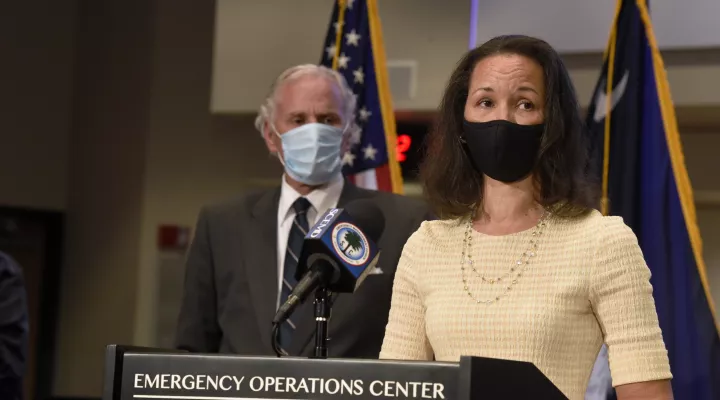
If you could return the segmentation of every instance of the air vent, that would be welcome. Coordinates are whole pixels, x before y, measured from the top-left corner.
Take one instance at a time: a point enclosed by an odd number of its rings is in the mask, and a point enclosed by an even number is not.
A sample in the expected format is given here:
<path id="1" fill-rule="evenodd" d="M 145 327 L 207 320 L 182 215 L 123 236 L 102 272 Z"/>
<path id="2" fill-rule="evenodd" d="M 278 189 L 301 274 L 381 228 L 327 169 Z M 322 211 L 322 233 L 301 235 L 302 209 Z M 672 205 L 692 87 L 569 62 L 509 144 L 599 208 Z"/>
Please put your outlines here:
<path id="1" fill-rule="evenodd" d="M 394 104 L 400 104 L 404 102 L 412 101 L 415 97 L 417 80 L 417 62 L 413 60 L 390 60 L 387 62 L 389 86 Z"/>

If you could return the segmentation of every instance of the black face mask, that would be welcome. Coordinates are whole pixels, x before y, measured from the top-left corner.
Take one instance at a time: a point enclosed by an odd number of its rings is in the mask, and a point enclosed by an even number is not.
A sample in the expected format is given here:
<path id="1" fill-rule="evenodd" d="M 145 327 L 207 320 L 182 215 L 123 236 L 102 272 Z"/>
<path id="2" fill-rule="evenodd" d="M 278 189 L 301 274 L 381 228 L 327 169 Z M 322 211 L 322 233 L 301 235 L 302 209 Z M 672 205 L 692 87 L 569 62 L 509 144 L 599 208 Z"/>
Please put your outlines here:
<path id="1" fill-rule="evenodd" d="M 493 179 L 507 183 L 516 182 L 526 177 L 532 172 L 539 150 L 544 125 L 521 125 L 504 120 L 498 120 L 487 122 L 470 122 L 466 120 L 464 124 L 464 131 L 465 149 L 472 161 L 475 169 Z"/>

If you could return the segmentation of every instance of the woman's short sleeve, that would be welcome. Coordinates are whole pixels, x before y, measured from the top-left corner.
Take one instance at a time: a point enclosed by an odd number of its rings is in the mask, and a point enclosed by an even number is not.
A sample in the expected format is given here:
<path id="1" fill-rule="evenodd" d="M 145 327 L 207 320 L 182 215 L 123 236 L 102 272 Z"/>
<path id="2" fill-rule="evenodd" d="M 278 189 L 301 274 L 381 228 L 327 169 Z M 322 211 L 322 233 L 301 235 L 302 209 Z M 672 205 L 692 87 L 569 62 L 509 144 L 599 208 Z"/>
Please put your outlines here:
<path id="1" fill-rule="evenodd" d="M 601 221 L 602 225 L 599 230 L 600 238 L 598 245 L 591 285 L 590 298 L 592 305 L 602 329 L 608 349 L 610 368 L 614 386 L 630 383 L 668 379 L 672 378 L 670 370 L 667 352 L 659 325 L 650 279 L 650 271 L 645 261 L 636 237 L 630 228 L 618 217 L 603 217 Z"/>

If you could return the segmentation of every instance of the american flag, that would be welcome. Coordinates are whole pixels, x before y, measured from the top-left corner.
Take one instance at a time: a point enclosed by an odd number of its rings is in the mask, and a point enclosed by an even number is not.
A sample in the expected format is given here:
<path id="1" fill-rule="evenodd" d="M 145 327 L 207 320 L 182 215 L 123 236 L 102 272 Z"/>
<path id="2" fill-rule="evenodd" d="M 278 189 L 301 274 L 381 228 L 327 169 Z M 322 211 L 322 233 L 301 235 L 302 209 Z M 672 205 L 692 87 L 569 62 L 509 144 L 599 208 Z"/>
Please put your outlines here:
<path id="1" fill-rule="evenodd" d="M 376 0 L 338 0 L 334 5 L 331 19 L 327 33 L 320 64 L 335 69 L 345 77 L 357 99 L 357 113 L 356 118 L 361 130 L 358 134 L 353 135 L 351 151 L 345 154 L 343 161 L 343 173 L 357 185 L 364 188 L 401 193 L 403 185 L 401 173 L 396 154 L 396 128 L 389 87 L 383 41 Z"/>

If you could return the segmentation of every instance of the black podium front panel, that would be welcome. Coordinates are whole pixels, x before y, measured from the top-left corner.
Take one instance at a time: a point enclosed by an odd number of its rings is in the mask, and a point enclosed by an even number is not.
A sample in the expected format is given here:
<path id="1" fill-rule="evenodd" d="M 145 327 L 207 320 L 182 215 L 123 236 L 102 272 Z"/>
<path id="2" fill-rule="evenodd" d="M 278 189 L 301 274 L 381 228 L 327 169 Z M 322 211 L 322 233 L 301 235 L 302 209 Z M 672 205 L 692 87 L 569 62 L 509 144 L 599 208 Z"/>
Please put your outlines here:
<path id="1" fill-rule="evenodd" d="M 151 354 L 127 352 L 123 356 L 122 369 L 121 400 L 213 400 L 270 399 L 458 399 L 458 363 L 401 362 L 385 362 L 354 360 L 315 360 L 296 358 L 271 358 L 206 355 L 172 354 Z"/>

